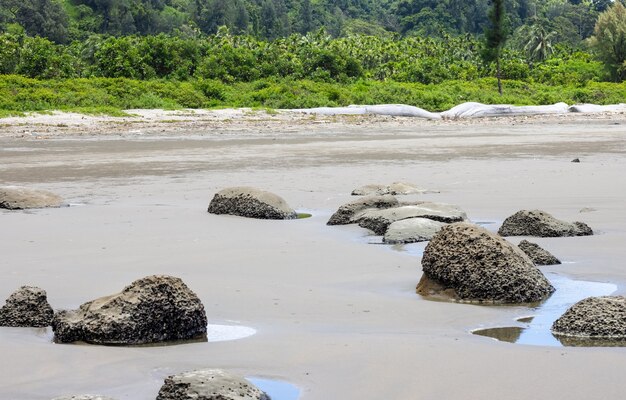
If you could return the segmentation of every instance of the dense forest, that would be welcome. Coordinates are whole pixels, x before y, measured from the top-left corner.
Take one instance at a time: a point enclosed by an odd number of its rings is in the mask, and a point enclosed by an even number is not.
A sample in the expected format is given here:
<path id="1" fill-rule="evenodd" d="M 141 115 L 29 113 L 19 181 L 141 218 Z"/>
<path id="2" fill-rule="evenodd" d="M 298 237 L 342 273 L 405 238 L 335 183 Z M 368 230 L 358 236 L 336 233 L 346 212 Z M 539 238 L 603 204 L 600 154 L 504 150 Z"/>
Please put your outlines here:
<path id="1" fill-rule="evenodd" d="M 81 93 L 82 102 L 54 99 L 66 86 L 79 85 L 83 91 L 96 93 L 109 77 L 146 82 L 159 80 L 164 87 L 173 82 L 189 82 L 190 100 L 172 99 L 152 105 L 189 106 L 236 105 L 271 106 L 333 105 L 359 101 L 352 96 L 319 95 L 317 90 L 332 84 L 339 92 L 352 84 L 378 87 L 375 82 L 397 83 L 400 93 L 424 90 L 411 85 L 457 85 L 460 81 L 478 87 L 495 74 L 508 82 L 505 87 L 520 89 L 521 82 L 533 96 L 517 91 L 509 101 L 534 103 L 559 100 L 607 102 L 626 97 L 622 84 L 610 94 L 587 89 L 594 82 L 622 81 L 626 76 L 626 10 L 618 0 L 333 0 L 0 0 L 0 75 L 0 94 L 30 92 L 28 101 L 17 96 L 0 96 L 0 110 L 25 110 L 67 106 L 96 106 L 101 103 L 86 100 L 89 96 Z M 295 92 L 289 88 L 306 87 L 315 100 L 303 95 L 268 102 L 260 95 L 234 100 L 226 95 L 235 85 L 249 84 L 237 90 L 258 90 L 272 88 L 277 92 Z M 413 98 L 399 94 L 359 100 L 364 101 L 426 101 L 422 95 Z M 564 97 L 545 95 L 548 86 L 560 85 L 579 90 L 563 90 Z M 501 41 L 495 54 L 488 38 L 496 23 Z M 493 18 L 494 3 L 502 5 L 503 14 L 498 23 Z M 107 104 L 122 108 L 137 104 L 110 100 Z M 48 101 L 35 89 L 42 85 L 49 88 Z M 162 98 L 167 90 L 151 90 L 153 98 Z M 474 94 L 464 100 L 479 99 L 480 90 L 468 90 Z M 24 78 L 64 81 L 53 84 Z M 428 104 L 436 108 L 445 104 Z"/>

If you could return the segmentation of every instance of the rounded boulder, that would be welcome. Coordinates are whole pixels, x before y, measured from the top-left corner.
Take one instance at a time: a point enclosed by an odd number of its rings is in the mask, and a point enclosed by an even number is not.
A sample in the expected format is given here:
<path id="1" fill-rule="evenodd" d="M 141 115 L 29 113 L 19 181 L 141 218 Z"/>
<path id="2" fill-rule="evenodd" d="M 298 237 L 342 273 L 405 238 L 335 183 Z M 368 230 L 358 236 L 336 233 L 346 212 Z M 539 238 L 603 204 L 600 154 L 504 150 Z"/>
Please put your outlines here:
<path id="1" fill-rule="evenodd" d="M 400 204 L 394 196 L 388 195 L 374 195 L 372 196 L 367 196 L 345 204 L 339 207 L 339 208 L 331 217 L 327 223 L 327 225 L 343 225 L 353 223 L 352 219 L 356 213 L 360 212 L 367 209 L 384 209 L 396 207 Z"/>
<path id="2" fill-rule="evenodd" d="M 539 210 L 522 210 L 505 219 L 498 232 L 502 236 L 523 236 L 546 237 L 560 237 L 583 236 L 593 235 L 592 229 L 587 225 L 581 222 L 575 222 L 571 223 L 556 219 L 547 212 Z"/>
<path id="3" fill-rule="evenodd" d="M 447 224 L 440 222 L 424 218 L 410 218 L 391 223 L 384 235 L 383 240 L 384 243 L 393 244 L 412 243 L 431 240 L 436 233 Z"/>
<path id="4" fill-rule="evenodd" d="M 504 239 L 478 226 L 467 223 L 455 223 L 442 228 L 427 245 L 422 258 L 423 276 L 417 287 L 417 293 L 428 296 L 433 295 L 466 302 L 511 303 L 530 303 L 540 301 L 548 297 L 555 290 L 542 273 L 534 266 L 532 262 L 521 250 Z"/>
<path id="5" fill-rule="evenodd" d="M 50 326 L 53 318 L 53 310 L 47 300 L 47 295 L 45 291 L 37 287 L 24 286 L 19 289 L 10 295 L 5 304 L 0 310 L 0 326 L 15 327 L 45 327 Z"/>
<path id="6" fill-rule="evenodd" d="M 63 199 L 59 196 L 49 191 L 31 189 L 19 186 L 6 186 L 4 187 L 0 187 L 0 208 L 11 210 L 33 209 L 42 208 L 57 208 L 64 205 Z"/>
<path id="7" fill-rule="evenodd" d="M 268 396 L 254 385 L 243 378 L 217 369 L 207 369 L 180 373 L 167 377 L 157 396 L 156 400 L 187 400 L 191 399 L 200 400 L 271 400 Z"/>
<path id="8" fill-rule="evenodd" d="M 530 242 L 526 240 L 522 240 L 517 246 L 532 260 L 535 265 L 554 265 L 561 264 L 561 261 L 545 249 L 541 248 L 538 244 Z"/>
<path id="9" fill-rule="evenodd" d="M 620 296 L 604 296 L 602 297 L 590 297 L 582 300 L 572 306 L 559 318 L 554 322 L 551 328 L 553 335 L 571 337 L 590 339 L 613 339 L 626 340 L 626 297 Z"/>
<path id="10" fill-rule="evenodd" d="M 155 274 L 138 280 L 125 288 L 119 293 L 97 299 L 84 304 L 77 310 L 56 312 L 52 322 L 55 341 L 64 343 L 82 341 L 93 344 L 116 345 L 132 345 L 172 341 L 201 339 L 207 335 L 207 319 L 204 307 L 196 294 L 187 287 L 180 278 Z"/>
<path id="11" fill-rule="evenodd" d="M 215 194 L 208 207 L 208 212 L 215 214 L 224 214 L 261 219 L 293 219 L 297 218 L 296 212 L 288 205 L 284 199 L 277 195 L 269 192 L 250 187 L 230 187 L 222 190 Z"/>

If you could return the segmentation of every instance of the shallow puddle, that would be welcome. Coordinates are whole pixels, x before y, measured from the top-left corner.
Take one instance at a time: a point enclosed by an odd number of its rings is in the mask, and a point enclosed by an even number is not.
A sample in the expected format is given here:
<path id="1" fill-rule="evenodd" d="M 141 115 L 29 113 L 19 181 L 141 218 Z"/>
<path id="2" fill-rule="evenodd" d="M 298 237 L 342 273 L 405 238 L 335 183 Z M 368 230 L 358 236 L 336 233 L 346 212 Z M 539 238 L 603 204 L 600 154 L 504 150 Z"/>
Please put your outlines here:
<path id="1" fill-rule="evenodd" d="M 273 400 L 296 400 L 299 398 L 300 390 L 296 386 L 289 383 L 277 380 L 273 380 L 264 378 L 250 377 L 245 378 L 252 383 L 268 395 Z"/>
<path id="2" fill-rule="evenodd" d="M 585 298 L 593 296 L 603 296 L 610 295 L 618 289 L 615 284 L 584 281 L 579 281 L 555 274 L 547 274 L 548 278 L 556 290 L 550 298 L 536 307 L 529 309 L 528 314 L 532 314 L 532 317 L 522 317 L 515 320 L 521 325 L 508 327 L 498 327 L 475 330 L 473 334 L 490 337 L 502 341 L 520 344 L 550 346 L 607 346 L 607 343 L 593 340 L 580 340 L 569 338 L 558 338 L 553 335 L 550 330 L 553 322 L 557 319 L 573 304 Z M 609 344 L 615 346 L 624 346 L 626 342 L 617 342 Z"/>

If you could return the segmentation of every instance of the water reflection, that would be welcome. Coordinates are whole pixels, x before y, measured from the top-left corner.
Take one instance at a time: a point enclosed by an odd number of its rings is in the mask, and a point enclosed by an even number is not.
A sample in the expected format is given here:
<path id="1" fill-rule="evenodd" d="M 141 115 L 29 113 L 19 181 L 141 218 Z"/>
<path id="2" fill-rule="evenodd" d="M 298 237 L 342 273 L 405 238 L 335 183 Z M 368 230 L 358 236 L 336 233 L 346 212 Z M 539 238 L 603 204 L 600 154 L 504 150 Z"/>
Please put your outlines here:
<path id="1" fill-rule="evenodd" d="M 246 379 L 263 391 L 273 400 L 298 400 L 300 391 L 296 386 L 286 382 L 264 378 L 248 377 Z"/>

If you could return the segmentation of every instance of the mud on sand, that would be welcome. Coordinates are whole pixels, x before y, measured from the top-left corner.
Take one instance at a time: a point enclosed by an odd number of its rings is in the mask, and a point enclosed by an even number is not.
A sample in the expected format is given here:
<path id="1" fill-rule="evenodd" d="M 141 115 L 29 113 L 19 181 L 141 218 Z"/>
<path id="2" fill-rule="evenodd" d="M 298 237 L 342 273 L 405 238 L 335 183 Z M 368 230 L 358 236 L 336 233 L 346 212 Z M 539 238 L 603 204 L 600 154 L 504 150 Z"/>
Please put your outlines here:
<path id="1" fill-rule="evenodd" d="M 368 183 L 404 181 L 441 191 L 418 198 L 460 205 L 472 220 L 494 222 L 488 228 L 496 230 L 503 219 L 520 209 L 543 209 L 562 219 L 586 221 L 599 235 L 588 237 L 535 240 L 565 262 L 561 265 L 541 268 L 576 278 L 617 283 L 623 295 L 626 281 L 626 221 L 624 173 L 626 169 L 626 123 L 621 115 L 524 118 L 454 122 L 375 117 L 298 118 L 282 122 L 283 116 L 267 115 L 257 121 L 246 118 L 203 122 L 193 116 L 183 122 L 98 122 L 88 125 L 1 121 L 0 182 L 52 190 L 75 206 L 26 212 L 0 211 L 0 298 L 25 284 L 44 287 L 54 308 L 71 309 L 90 299 L 111 293 L 136 279 L 153 273 L 180 276 L 204 303 L 210 323 L 254 327 L 258 334 L 242 340 L 149 348 L 119 348 L 52 344 L 49 331 L 13 328 L 0 328 L 0 353 L 7 362 L 0 363 L 0 399 L 49 399 L 65 393 L 99 393 L 121 399 L 154 400 L 165 375 L 197 368 L 223 368 L 240 374 L 270 377 L 292 382 L 302 388 L 302 399 L 434 399 L 622 398 L 625 388 L 626 348 L 548 348 L 500 343 L 468 333 L 475 328 L 510 324 L 515 317 L 530 315 L 525 307 L 485 307 L 422 300 L 414 291 L 422 273 L 418 256 L 384 246 L 367 245 L 367 232 L 355 226 L 325 226 L 330 214 L 350 199 L 350 190 Z M 263 221 L 208 214 L 205 209 L 214 192 L 232 185 L 254 186 L 277 193 L 298 211 L 313 213 L 313 218 L 289 221 Z"/>

